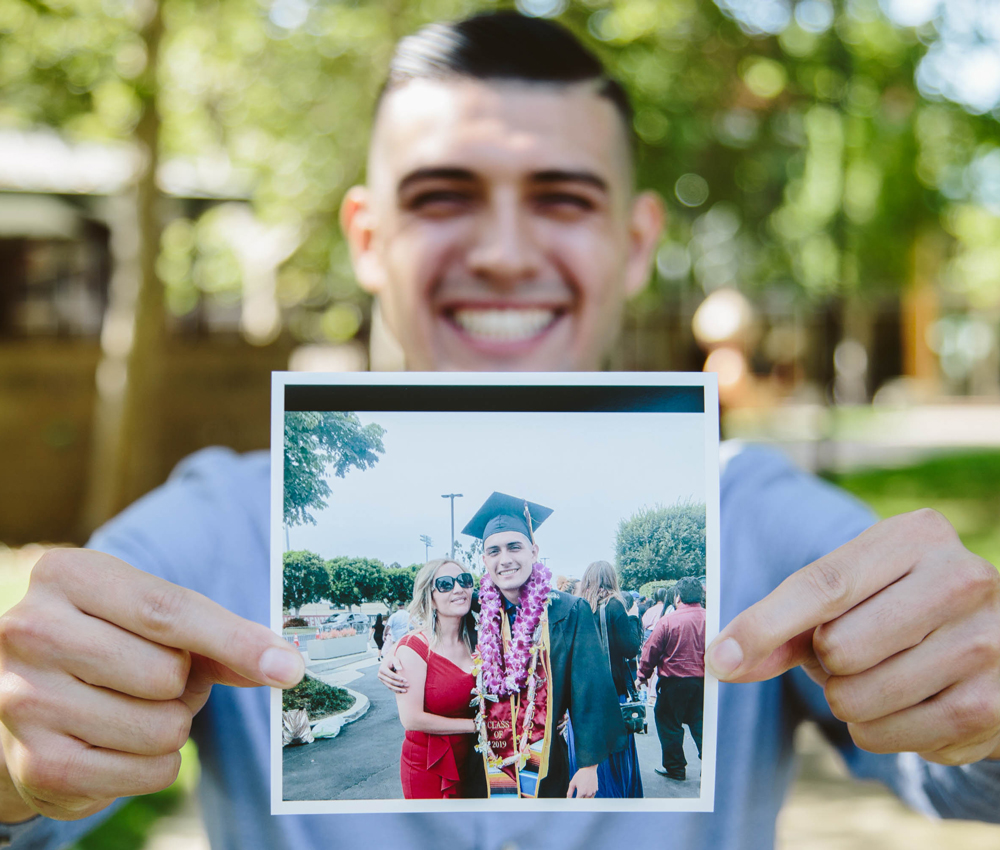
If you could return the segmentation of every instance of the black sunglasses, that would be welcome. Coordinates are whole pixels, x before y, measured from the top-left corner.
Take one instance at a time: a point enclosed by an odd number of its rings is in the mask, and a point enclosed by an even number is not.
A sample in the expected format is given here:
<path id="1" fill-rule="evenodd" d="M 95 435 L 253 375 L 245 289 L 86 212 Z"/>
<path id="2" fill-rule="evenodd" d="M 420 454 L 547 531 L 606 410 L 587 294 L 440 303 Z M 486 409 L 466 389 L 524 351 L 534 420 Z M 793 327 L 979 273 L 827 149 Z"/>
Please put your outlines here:
<path id="1" fill-rule="evenodd" d="M 454 587 L 456 583 L 463 588 L 471 588 L 474 584 L 474 578 L 472 574 L 468 572 L 463 572 L 456 577 L 448 576 L 442 576 L 434 580 L 434 587 L 439 591 L 443 593 L 450 592 Z"/>

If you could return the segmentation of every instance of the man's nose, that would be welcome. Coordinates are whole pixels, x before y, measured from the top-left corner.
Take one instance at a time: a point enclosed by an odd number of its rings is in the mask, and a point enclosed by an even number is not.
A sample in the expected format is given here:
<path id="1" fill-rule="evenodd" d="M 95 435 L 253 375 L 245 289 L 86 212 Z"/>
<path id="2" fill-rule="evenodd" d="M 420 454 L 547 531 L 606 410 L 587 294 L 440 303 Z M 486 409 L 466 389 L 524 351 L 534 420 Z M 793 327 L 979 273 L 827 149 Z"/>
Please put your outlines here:
<path id="1" fill-rule="evenodd" d="M 476 228 L 475 241 L 468 254 L 468 262 L 471 273 L 497 287 L 512 288 L 537 276 L 541 262 L 541 255 L 533 233 L 530 212 L 523 207 L 516 191 L 509 189 L 494 192 Z"/>

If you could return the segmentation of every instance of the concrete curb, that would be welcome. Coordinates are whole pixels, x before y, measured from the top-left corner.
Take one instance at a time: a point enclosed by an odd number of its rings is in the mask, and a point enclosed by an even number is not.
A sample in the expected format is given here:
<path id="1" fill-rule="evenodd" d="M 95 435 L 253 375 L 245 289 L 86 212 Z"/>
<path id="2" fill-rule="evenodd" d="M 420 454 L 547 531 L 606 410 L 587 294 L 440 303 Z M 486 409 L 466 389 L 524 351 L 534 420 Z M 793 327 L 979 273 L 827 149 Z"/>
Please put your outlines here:
<path id="1" fill-rule="evenodd" d="M 370 707 L 370 699 L 365 695 L 342 685 L 334 685 L 326 681 L 322 675 L 317 675 L 307 671 L 307 675 L 334 687 L 336 687 L 346 691 L 355 698 L 355 702 L 350 708 L 343 712 L 331 716 L 341 718 L 344 725 L 352 723 L 364 716 Z"/>
<path id="2" fill-rule="evenodd" d="M 365 715 L 370 707 L 370 700 L 366 695 L 348 688 L 343 688 L 354 697 L 356 701 L 352 707 L 339 715 L 342 719 L 345 725 L 356 721 Z"/>

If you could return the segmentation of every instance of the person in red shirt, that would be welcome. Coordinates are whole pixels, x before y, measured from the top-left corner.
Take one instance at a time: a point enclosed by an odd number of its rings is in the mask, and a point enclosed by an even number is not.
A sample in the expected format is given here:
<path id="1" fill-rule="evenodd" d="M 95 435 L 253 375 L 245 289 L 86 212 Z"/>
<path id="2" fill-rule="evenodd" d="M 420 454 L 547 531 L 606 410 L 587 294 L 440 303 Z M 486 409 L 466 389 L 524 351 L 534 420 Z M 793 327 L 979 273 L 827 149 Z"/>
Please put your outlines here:
<path id="1" fill-rule="evenodd" d="M 662 754 L 661 766 L 655 769 L 658 774 L 681 781 L 686 778 L 686 761 L 683 750 L 683 726 L 687 724 L 701 759 L 704 697 L 705 611 L 701 604 L 703 592 L 700 582 L 693 578 L 683 578 L 672 589 L 675 610 L 659 619 L 644 647 L 639 667 L 639 681 L 644 682 L 656 670 L 659 674 L 654 716 Z"/>

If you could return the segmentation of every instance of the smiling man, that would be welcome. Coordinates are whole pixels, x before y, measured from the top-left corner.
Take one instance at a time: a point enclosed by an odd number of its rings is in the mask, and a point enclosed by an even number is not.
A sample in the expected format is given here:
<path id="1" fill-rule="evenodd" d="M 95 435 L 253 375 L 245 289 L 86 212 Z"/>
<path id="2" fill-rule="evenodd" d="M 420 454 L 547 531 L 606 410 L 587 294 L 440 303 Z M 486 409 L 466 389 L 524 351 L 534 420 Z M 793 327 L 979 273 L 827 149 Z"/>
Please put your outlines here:
<path id="1" fill-rule="evenodd" d="M 803 718 L 817 721 L 855 776 L 883 781 L 914 808 L 932 815 L 1000 821 L 1000 579 L 995 568 L 967 551 L 943 516 L 926 510 L 878 522 L 859 503 L 765 451 L 740 451 L 726 463 L 721 483 L 722 633 L 706 652 L 707 669 L 721 678 L 715 814 L 484 813 L 305 817 L 269 816 L 268 689 L 295 684 L 303 674 L 301 657 L 260 623 L 268 622 L 268 458 L 263 453 L 241 457 L 217 448 L 185 460 L 168 482 L 97 532 L 86 550 L 54 550 L 36 565 L 26 598 L 0 620 L 0 822 L 16 848 L 54 848 L 73 841 L 119 798 L 162 788 L 173 781 L 189 731 L 200 747 L 202 808 L 214 848 L 286 850 L 375 844 L 453 850 L 574 850 L 631 841 L 723 850 L 765 850 L 773 845 L 776 818 L 792 773 L 793 732 Z M 598 367 L 615 336 L 623 302 L 647 277 L 662 214 L 655 197 L 632 191 L 627 100 L 593 57 L 560 26 L 507 13 L 429 28 L 400 44 L 376 118 L 366 187 L 351 190 L 342 211 L 358 278 L 375 296 L 412 369 L 581 369 Z M 506 446 L 497 462 L 516 463 L 516 446 Z"/>
<path id="2" fill-rule="evenodd" d="M 590 609 L 584 600 L 551 588 L 551 575 L 540 561 L 533 531 L 549 517 L 552 509 L 494 491 L 461 532 L 483 541 L 483 561 L 487 573 L 481 581 L 478 651 L 480 666 L 474 695 L 477 705 L 478 750 L 482 756 L 489 797 L 594 797 L 598 791 L 597 765 L 627 744 L 618 700 Z M 568 745 L 556 727 L 568 710 L 573 720 L 576 761 L 581 766 L 570 777 Z"/>
<path id="3" fill-rule="evenodd" d="M 475 18 L 460 25 L 435 25 L 401 42 L 392 63 L 375 122 L 368 163 L 368 183 L 349 191 L 341 213 L 360 284 L 378 297 L 384 320 L 405 351 L 408 368 L 419 370 L 591 370 L 600 368 L 617 334 L 625 300 L 644 286 L 662 223 L 662 206 L 656 194 L 633 192 L 629 105 L 621 85 L 605 77 L 600 64 L 561 29 L 511 15 Z"/>

